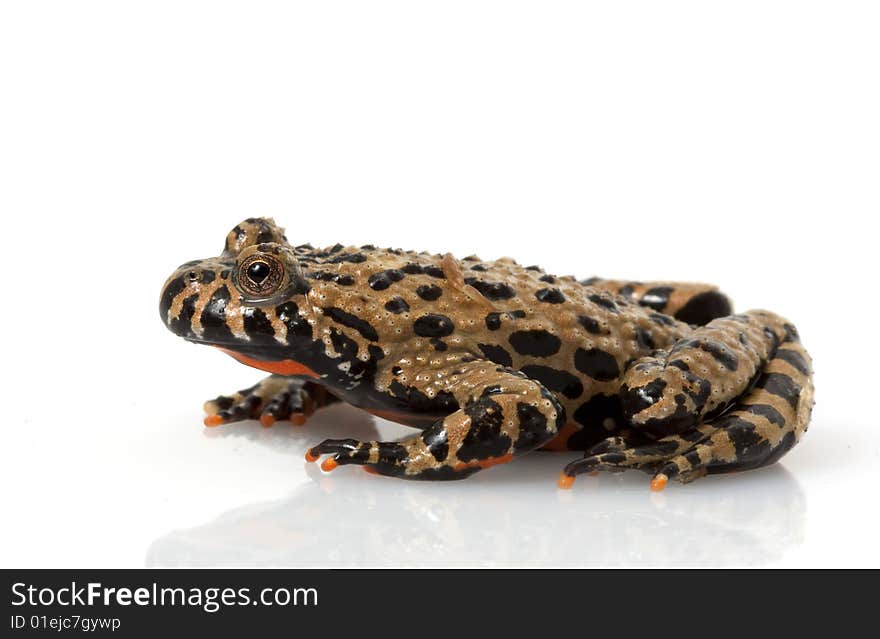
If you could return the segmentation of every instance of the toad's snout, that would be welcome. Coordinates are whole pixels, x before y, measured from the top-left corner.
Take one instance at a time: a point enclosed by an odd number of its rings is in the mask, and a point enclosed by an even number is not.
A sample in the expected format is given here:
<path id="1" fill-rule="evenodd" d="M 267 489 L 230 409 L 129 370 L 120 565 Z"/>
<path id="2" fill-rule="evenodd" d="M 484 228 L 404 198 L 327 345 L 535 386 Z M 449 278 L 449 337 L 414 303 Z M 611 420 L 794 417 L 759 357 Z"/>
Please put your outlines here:
<path id="1" fill-rule="evenodd" d="M 215 266 L 198 262 L 191 262 L 182 265 L 172 273 L 163 286 L 160 297 L 159 310 L 161 319 L 170 330 L 179 336 L 192 339 L 200 338 L 206 325 L 216 325 L 219 320 L 225 326 L 225 303 L 218 304 L 214 297 L 219 288 L 220 273 Z M 221 294 L 218 299 L 228 299 L 228 291 L 225 295 Z"/>

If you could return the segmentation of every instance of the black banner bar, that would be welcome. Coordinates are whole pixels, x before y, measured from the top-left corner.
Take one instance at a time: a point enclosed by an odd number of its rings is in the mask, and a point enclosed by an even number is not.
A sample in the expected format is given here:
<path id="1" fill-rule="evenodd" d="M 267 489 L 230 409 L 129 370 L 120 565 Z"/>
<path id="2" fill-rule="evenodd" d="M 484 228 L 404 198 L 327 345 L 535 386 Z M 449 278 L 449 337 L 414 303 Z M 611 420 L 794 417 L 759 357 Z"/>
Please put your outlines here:
<path id="1" fill-rule="evenodd" d="M 0 636 L 15 637 L 82 632 L 129 637 L 194 631 L 219 636 L 248 636 L 257 631 L 276 630 L 289 636 L 323 629 L 342 634 L 420 637 L 422 630 L 469 636 L 484 628 L 494 636 L 523 636 L 523 629 L 533 623 L 554 634 L 564 629 L 589 635 L 631 636 L 637 632 L 661 635 L 688 635 L 687 626 L 711 637 L 738 629 L 738 636 L 766 636 L 777 626 L 786 637 L 798 628 L 814 634 L 821 623 L 850 625 L 872 613 L 876 598 L 872 588 L 859 588 L 846 572 L 668 570 L 307 570 L 150 569 L 144 570 L 3 570 L 5 610 Z"/>

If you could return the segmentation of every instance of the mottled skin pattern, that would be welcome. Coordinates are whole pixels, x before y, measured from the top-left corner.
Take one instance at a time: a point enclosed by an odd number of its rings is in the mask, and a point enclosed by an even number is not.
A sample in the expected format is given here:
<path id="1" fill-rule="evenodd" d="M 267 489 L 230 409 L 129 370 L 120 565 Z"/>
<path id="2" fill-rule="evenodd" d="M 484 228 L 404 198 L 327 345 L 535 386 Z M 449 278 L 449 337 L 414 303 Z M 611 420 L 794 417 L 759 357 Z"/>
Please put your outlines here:
<path id="1" fill-rule="evenodd" d="M 796 443 L 807 427 L 813 402 L 810 359 L 791 324 L 766 310 L 731 316 L 731 302 L 712 285 L 626 282 L 553 276 L 534 266 L 522 267 L 508 257 L 492 261 L 377 248 L 292 246 L 271 219 L 251 218 L 233 228 L 219 257 L 185 263 L 168 278 L 161 295 L 160 315 L 170 330 L 192 342 L 214 345 L 246 364 L 274 374 L 253 387 L 206 403 L 207 426 L 258 417 L 266 427 L 283 418 L 299 425 L 318 407 L 340 400 L 423 431 L 400 442 L 327 440 L 307 451 L 310 462 L 324 455 L 323 470 L 356 463 L 375 473 L 409 479 L 458 479 L 537 449 L 585 451 L 584 457 L 567 465 L 558 483 L 565 488 L 582 472 L 636 468 L 653 473 L 652 487 L 660 490 L 671 477 L 685 482 L 703 475 L 755 468 L 775 462 Z"/>

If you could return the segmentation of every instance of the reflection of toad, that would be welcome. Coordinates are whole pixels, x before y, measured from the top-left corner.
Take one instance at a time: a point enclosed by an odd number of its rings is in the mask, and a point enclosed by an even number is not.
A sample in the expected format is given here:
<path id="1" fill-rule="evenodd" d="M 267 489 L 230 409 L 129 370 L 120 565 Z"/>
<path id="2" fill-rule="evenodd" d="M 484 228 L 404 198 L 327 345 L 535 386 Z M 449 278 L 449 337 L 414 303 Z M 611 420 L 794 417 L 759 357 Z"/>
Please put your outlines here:
<path id="1" fill-rule="evenodd" d="M 538 479 L 553 470 L 553 456 L 535 455 L 471 480 L 467 487 L 412 484 L 402 486 L 376 478 L 314 474 L 316 481 L 300 487 L 287 499 L 250 505 L 227 512 L 208 524 L 167 534 L 152 543 L 146 557 L 147 566 L 281 566 L 304 567 L 377 566 L 758 566 L 774 563 L 803 542 L 807 503 L 796 481 L 781 465 L 731 481 L 709 480 L 698 490 L 679 490 L 667 495 L 646 495 L 636 477 L 622 475 L 593 478 L 580 490 L 561 493 Z"/>

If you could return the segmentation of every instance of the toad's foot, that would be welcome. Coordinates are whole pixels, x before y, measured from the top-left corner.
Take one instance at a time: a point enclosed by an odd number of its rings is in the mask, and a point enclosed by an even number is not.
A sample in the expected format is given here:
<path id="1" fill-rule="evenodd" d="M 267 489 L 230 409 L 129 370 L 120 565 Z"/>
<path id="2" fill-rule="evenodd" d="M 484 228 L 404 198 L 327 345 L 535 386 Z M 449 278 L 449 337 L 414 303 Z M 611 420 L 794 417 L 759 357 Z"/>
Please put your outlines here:
<path id="1" fill-rule="evenodd" d="M 269 427 L 279 420 L 289 420 L 295 425 L 302 425 L 315 410 L 337 400 L 322 387 L 302 379 L 277 375 L 271 375 L 255 385 L 228 396 L 222 395 L 203 404 L 206 415 L 204 422 L 206 426 L 213 426 L 250 419 L 258 419 L 263 426 Z"/>

